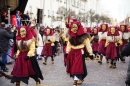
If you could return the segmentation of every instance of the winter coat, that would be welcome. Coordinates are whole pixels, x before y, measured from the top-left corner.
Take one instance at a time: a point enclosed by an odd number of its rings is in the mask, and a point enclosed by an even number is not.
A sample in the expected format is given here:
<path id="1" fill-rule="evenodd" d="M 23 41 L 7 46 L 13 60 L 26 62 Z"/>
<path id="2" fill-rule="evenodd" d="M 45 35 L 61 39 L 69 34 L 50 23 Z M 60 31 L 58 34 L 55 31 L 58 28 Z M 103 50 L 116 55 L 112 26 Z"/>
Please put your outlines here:
<path id="1" fill-rule="evenodd" d="M 7 32 L 3 27 L 0 27 L 0 47 L 4 50 L 8 50 L 9 46 L 9 39 L 13 39 L 14 35 L 14 33 L 10 32 L 12 33 Z"/>

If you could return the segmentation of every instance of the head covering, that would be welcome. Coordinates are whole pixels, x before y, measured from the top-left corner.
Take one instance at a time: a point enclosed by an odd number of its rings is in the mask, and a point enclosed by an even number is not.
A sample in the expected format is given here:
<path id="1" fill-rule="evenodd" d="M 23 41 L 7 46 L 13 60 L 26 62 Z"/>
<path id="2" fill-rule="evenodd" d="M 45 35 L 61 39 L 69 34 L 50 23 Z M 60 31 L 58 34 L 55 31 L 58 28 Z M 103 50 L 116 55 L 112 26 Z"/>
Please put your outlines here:
<path id="1" fill-rule="evenodd" d="M 100 27 L 99 32 L 107 32 L 108 30 L 108 24 L 101 24 Z M 104 31 L 102 30 L 102 26 L 105 25 L 106 26 L 106 30 Z"/>
<path id="2" fill-rule="evenodd" d="M 91 27 L 85 27 L 85 28 L 87 31 L 87 33 L 91 34 Z"/>
<path id="3" fill-rule="evenodd" d="M 130 26 L 127 28 L 130 33 Z"/>
<path id="4" fill-rule="evenodd" d="M 75 18 L 68 18 L 66 23 L 64 24 L 66 24 L 66 28 L 70 28 L 69 25 L 69 21 L 72 20 L 73 20 L 73 22 L 78 20 Z"/>
<path id="5" fill-rule="evenodd" d="M 119 32 L 117 27 L 115 26 L 111 26 L 109 29 L 108 34 L 107 32 L 107 36 L 119 36 Z M 114 28 L 115 28 L 115 34 L 111 34 L 111 29 Z"/>
<path id="6" fill-rule="evenodd" d="M 97 35 L 96 34 L 98 34 L 98 27 L 94 27 L 94 29 L 93 27 L 91 33 L 93 34 Z M 94 32 L 95 28 L 97 31 L 97 33 L 95 34 Z"/>
<path id="7" fill-rule="evenodd" d="M 120 31 L 122 32 L 128 32 L 127 25 L 123 24 L 121 25 L 120 26 Z M 126 27 L 125 28 L 125 30 L 123 31 L 121 29 L 122 26 Z"/>
<path id="8" fill-rule="evenodd" d="M 76 21 L 77 22 L 73 22 L 71 23 L 71 27 L 68 31 L 68 33 L 69 35 L 74 37 L 79 36 L 85 34 L 85 32 L 83 28 L 83 27 L 80 22 Z M 78 26 L 78 29 L 77 33 L 73 33 L 71 30 L 71 29 L 74 23 L 75 24 Z"/>
<path id="9" fill-rule="evenodd" d="M 2 16 L 4 16 L 8 13 L 6 11 L 3 11 Z"/>
<path id="10" fill-rule="evenodd" d="M 17 32 L 17 34 L 16 39 L 19 40 L 28 40 L 33 38 L 33 35 L 29 27 L 25 26 L 20 26 L 22 27 L 18 27 Z M 20 31 L 21 28 L 25 28 L 26 29 L 26 33 L 27 33 L 25 38 L 21 38 Z"/>
<path id="11" fill-rule="evenodd" d="M 55 33 L 54 32 L 52 28 L 45 28 L 44 32 L 43 33 L 44 36 L 51 36 Z M 46 34 L 47 29 L 48 29 L 50 30 L 50 34 L 48 34 L 50 35 Z"/>

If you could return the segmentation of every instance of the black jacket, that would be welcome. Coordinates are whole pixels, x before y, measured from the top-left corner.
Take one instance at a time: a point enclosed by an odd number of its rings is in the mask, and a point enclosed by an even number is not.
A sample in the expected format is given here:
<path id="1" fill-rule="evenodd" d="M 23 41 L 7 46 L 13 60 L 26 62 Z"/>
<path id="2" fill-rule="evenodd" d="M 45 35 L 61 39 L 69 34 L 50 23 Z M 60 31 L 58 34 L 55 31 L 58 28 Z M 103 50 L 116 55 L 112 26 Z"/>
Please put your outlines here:
<path id="1" fill-rule="evenodd" d="M 130 42 L 128 42 L 124 47 L 121 53 L 123 57 L 124 56 L 129 56 L 130 54 L 129 50 L 130 52 Z M 130 85 L 130 62 L 129 60 L 128 70 L 127 71 L 127 75 L 125 83 L 129 85 Z"/>
<path id="2" fill-rule="evenodd" d="M 125 82 L 126 84 L 130 85 L 130 60 L 129 63 L 127 72 L 127 76 Z"/>
<path id="3" fill-rule="evenodd" d="M 130 42 L 128 42 L 124 47 L 122 50 L 121 54 L 123 55 L 121 56 L 129 56 L 130 54 L 129 50 L 130 52 Z"/>
<path id="4" fill-rule="evenodd" d="M 0 27 L 0 47 L 4 50 L 8 50 L 9 46 L 9 39 L 13 39 L 14 35 L 14 33 L 12 32 L 10 33 L 6 31 L 3 27 Z"/>

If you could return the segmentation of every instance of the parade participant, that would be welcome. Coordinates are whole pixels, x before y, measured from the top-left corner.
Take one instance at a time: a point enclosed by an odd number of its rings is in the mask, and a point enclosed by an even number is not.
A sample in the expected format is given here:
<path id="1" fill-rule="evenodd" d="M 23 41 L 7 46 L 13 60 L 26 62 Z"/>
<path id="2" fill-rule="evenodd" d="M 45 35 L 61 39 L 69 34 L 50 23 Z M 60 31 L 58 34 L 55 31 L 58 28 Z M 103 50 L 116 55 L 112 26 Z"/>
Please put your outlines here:
<path id="1" fill-rule="evenodd" d="M 54 34 L 55 40 L 55 44 L 54 42 L 55 46 L 55 54 L 58 54 L 57 50 L 58 44 L 60 40 L 60 38 L 58 30 L 56 30 Z"/>
<path id="2" fill-rule="evenodd" d="M 37 59 L 42 60 L 42 56 L 41 55 L 43 47 L 43 43 L 42 38 L 39 32 L 40 28 L 36 28 L 39 29 L 37 31 L 37 35 L 38 37 L 37 38 L 38 44 L 36 48 L 36 53 Z"/>
<path id="3" fill-rule="evenodd" d="M 121 46 L 122 42 L 117 28 L 113 26 L 114 27 L 110 27 L 108 32 L 107 35 L 105 46 L 106 48 L 106 59 L 110 60 L 110 64 L 109 67 L 112 68 L 116 68 L 116 64 L 117 52 L 117 48 L 116 47 L 120 44 Z"/>
<path id="4" fill-rule="evenodd" d="M 84 29 L 86 33 L 91 34 L 91 28 L 89 27 L 85 27 Z"/>
<path id="5" fill-rule="evenodd" d="M 71 23 L 71 27 L 68 32 L 68 33 L 70 37 L 69 36 L 69 41 L 68 41 L 66 49 L 67 65 L 67 70 L 70 74 L 71 77 L 73 77 L 74 81 L 73 85 L 76 86 L 78 85 L 76 84 L 83 84 L 81 83 L 85 80 L 83 79 L 87 76 L 87 72 L 84 56 L 84 52 L 83 48 L 86 47 L 88 51 L 91 58 L 93 59 L 93 54 L 92 49 L 90 43 L 90 41 L 87 34 L 85 33 L 83 28 L 80 22 L 73 22 Z"/>
<path id="6" fill-rule="evenodd" d="M 54 34 L 52 29 L 50 28 L 46 28 L 43 35 L 43 42 L 44 40 L 43 47 L 42 54 L 44 57 L 45 55 L 43 64 L 46 65 L 47 64 L 47 60 L 50 55 L 52 63 L 53 65 L 54 63 L 54 55 L 53 57 L 54 53 L 53 48 L 55 40 L 54 36 L 52 35 Z"/>
<path id="7" fill-rule="evenodd" d="M 18 30 L 18 32 L 16 37 L 16 41 L 18 50 L 16 56 L 16 60 L 14 65 L 13 70 L 11 73 L 13 76 L 12 80 L 11 78 L 11 83 L 15 83 L 16 81 L 16 86 L 20 86 L 20 81 L 24 82 L 24 83 L 28 84 L 29 77 L 33 78 L 36 82 L 36 86 L 39 86 L 40 82 L 40 79 L 43 80 L 43 77 L 41 71 L 39 67 L 39 65 L 36 59 L 35 54 L 35 42 L 33 38 L 34 38 L 31 31 L 28 27 L 24 26 L 23 27 L 19 27 Z"/>
<path id="8" fill-rule="evenodd" d="M 98 32 L 98 28 L 96 27 L 95 26 L 92 30 L 92 35 L 91 39 L 93 52 L 95 56 L 95 59 L 99 60 L 97 59 L 99 59 L 98 50 L 99 42 L 98 44 L 99 39 Z"/>
<path id="9" fill-rule="evenodd" d="M 105 44 L 107 35 L 108 25 L 106 24 L 101 24 L 100 27 L 98 34 L 99 38 L 99 41 L 98 52 L 100 55 L 98 63 L 102 64 L 103 55 L 104 57 L 105 55 L 105 51 L 106 53 L 105 48 Z M 108 64 L 108 61 L 107 62 Z"/>
<path id="10" fill-rule="evenodd" d="M 67 22 L 66 23 L 66 28 L 70 28 L 72 22 L 73 22 L 78 20 L 75 18 L 68 18 Z"/>
<path id="11" fill-rule="evenodd" d="M 127 28 L 127 25 L 120 25 L 120 34 L 122 41 L 122 45 L 120 47 L 120 51 L 122 51 L 123 47 L 126 45 L 129 40 L 129 32 Z M 125 57 L 122 57 L 121 61 L 124 63 L 125 63 Z"/>

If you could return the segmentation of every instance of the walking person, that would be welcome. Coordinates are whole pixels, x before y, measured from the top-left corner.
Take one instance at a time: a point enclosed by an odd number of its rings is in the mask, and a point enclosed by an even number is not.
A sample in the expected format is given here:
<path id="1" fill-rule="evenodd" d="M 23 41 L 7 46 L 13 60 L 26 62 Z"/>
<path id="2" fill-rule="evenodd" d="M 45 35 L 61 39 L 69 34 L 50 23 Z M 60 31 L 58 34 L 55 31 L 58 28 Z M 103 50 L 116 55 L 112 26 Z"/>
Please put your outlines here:
<path id="1" fill-rule="evenodd" d="M 20 83 L 21 81 L 25 83 L 26 84 L 28 84 L 28 81 L 30 77 L 34 79 L 36 82 L 36 86 L 39 86 L 40 84 L 40 79 L 43 80 L 43 77 L 38 63 L 35 56 L 35 44 L 34 35 L 32 33 L 31 29 L 29 27 L 23 26 L 24 27 L 19 27 L 18 29 L 18 33 L 16 37 L 16 42 L 18 47 L 16 48 L 18 48 L 16 56 L 16 60 L 12 71 L 11 74 L 13 76 L 11 80 L 11 83 L 16 83 L 16 86 L 20 86 Z"/>
<path id="2" fill-rule="evenodd" d="M 109 31 L 108 31 L 105 45 L 106 49 L 106 59 L 110 60 L 110 64 L 109 67 L 112 68 L 116 68 L 116 59 L 118 55 L 117 54 L 117 49 L 118 45 L 121 45 L 122 43 L 119 33 L 117 28 L 113 26 L 112 28 L 111 26 Z"/>
<path id="3" fill-rule="evenodd" d="M 85 62 L 84 50 L 83 49 L 84 47 L 87 48 L 88 51 L 91 58 L 93 59 L 93 54 L 92 49 L 91 47 L 89 38 L 87 34 L 85 33 L 83 28 L 80 22 L 73 22 L 72 21 L 71 26 L 69 29 L 68 33 L 70 37 L 69 36 L 69 41 L 68 41 L 66 49 L 67 65 L 67 70 L 70 74 L 70 75 L 74 80 L 73 86 L 77 86 L 77 84 L 83 84 L 81 83 L 85 80 L 84 79 L 87 75 L 87 70 Z"/>
<path id="4" fill-rule="evenodd" d="M 105 46 L 107 34 L 108 29 L 108 25 L 106 24 L 101 24 L 100 27 L 98 34 L 99 38 L 99 42 L 98 51 L 99 55 L 100 55 L 98 63 L 102 64 L 102 60 L 106 53 Z M 108 59 L 107 62 L 108 64 Z"/>
<path id="5" fill-rule="evenodd" d="M 44 56 L 44 60 L 43 64 L 46 65 L 47 64 L 47 60 L 50 55 L 52 63 L 53 65 L 54 63 L 54 47 L 53 49 L 54 45 L 55 39 L 53 30 L 50 28 L 46 28 L 44 34 L 43 33 L 43 38 L 44 44 L 43 45 L 42 56 Z"/>

